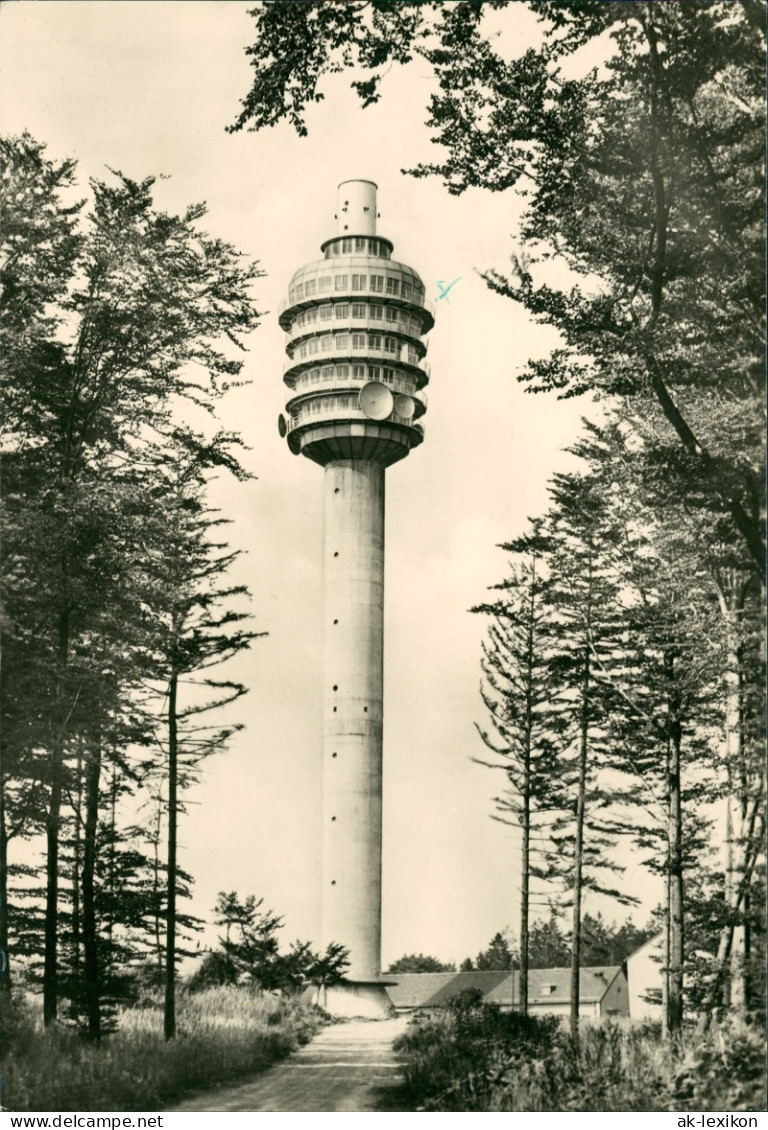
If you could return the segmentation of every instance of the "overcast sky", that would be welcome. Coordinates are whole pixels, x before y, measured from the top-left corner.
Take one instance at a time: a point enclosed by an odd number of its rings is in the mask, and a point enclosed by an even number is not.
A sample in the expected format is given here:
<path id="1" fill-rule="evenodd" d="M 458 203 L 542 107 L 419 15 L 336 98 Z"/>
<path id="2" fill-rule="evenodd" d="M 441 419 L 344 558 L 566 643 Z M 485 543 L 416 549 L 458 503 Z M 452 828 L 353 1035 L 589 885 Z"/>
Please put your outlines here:
<path id="1" fill-rule="evenodd" d="M 319 244 L 334 233 L 335 185 L 346 178 L 368 178 L 379 184 L 379 231 L 395 242 L 394 257 L 419 271 L 431 300 L 437 298 L 437 280 L 461 279 L 438 308 L 427 357 L 432 371 L 424 445 L 387 473 L 385 676 L 383 961 L 417 950 L 456 962 L 484 947 L 495 931 L 518 925 L 517 835 L 489 817 L 502 778 L 470 760 L 485 752 L 473 725 L 484 718 L 478 694 L 482 618 L 467 613 L 507 568 L 498 543 L 516 536 L 546 504 L 546 480 L 571 462 L 562 449 L 575 438 L 586 404 L 525 395 L 514 379 L 529 357 L 545 355 L 555 341 L 550 331 L 532 325 L 514 304 L 488 291 L 477 270 L 507 266 L 522 205 L 516 193 L 448 195 L 437 179 L 412 179 L 400 171 L 437 155 L 423 122 L 432 81 L 425 65 L 391 69 L 380 104 L 363 111 L 344 76 L 324 84 L 325 100 L 308 113 L 309 137 L 300 139 L 286 123 L 263 133 L 226 134 L 250 85 L 245 50 L 254 26 L 242 2 L 87 2 L 13 0 L 2 4 L 3 133 L 31 132 L 55 158 L 76 157 L 83 184 L 116 168 L 135 179 L 162 174 L 156 199 L 168 211 L 207 201 L 206 229 L 259 260 L 265 275 L 256 288 L 262 324 L 251 339 L 244 375 L 253 384 L 230 397 L 223 422 L 239 428 L 251 449 L 246 460 L 257 481 L 219 486 L 220 502 L 234 522 L 230 540 L 249 552 L 239 571 L 252 590 L 255 628 L 269 633 L 230 672 L 251 687 L 238 712 L 247 725 L 227 753 L 208 763 L 181 825 L 182 865 L 196 877 L 194 911 L 207 916 L 220 889 L 256 894 L 286 919 L 286 940 L 319 936 L 322 469 L 292 454 L 277 433 L 277 417 L 284 404 L 284 338 L 276 317 L 294 269 L 319 256 Z M 514 5 L 494 17 L 510 53 L 535 42 L 536 28 L 526 8 Z M 657 894 L 641 870 L 629 868 L 624 884 L 645 900 L 635 919 L 641 922 Z M 624 911 L 602 903 L 603 914 L 623 921 Z"/>

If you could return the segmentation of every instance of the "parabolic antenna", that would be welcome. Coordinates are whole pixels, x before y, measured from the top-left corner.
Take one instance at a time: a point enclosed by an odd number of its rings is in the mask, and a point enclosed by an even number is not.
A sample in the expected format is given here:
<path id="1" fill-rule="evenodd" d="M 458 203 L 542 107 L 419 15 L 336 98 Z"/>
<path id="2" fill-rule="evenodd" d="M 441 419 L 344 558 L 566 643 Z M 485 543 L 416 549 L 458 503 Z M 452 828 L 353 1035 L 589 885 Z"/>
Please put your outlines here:
<path id="1" fill-rule="evenodd" d="M 377 421 L 383 421 L 392 413 L 394 401 L 392 393 L 387 386 L 379 382 L 372 381 L 365 384 L 360 391 L 358 401 L 359 407 L 368 418 Z"/>
<path id="2" fill-rule="evenodd" d="M 413 416 L 415 409 L 415 402 L 413 398 L 404 394 L 398 394 L 394 400 L 394 410 L 397 415 L 404 419 L 409 419 Z"/>
<path id="3" fill-rule="evenodd" d="M 278 418 L 278 430 L 281 437 L 285 437 L 287 433 L 287 423 L 284 415 L 281 413 Z"/>

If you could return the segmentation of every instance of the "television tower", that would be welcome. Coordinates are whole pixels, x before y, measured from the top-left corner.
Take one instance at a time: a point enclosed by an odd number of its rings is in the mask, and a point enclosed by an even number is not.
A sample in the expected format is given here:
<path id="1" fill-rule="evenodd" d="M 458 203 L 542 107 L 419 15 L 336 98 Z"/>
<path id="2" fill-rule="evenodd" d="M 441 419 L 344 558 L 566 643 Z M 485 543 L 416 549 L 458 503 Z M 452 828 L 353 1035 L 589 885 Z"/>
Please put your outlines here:
<path id="1" fill-rule="evenodd" d="M 302 454 L 325 468 L 324 601 L 322 943 L 338 942 L 349 950 L 350 962 L 343 984 L 328 989 L 325 1006 L 335 1014 L 381 1016 L 392 1011 L 381 974 L 382 740 L 385 469 L 423 441 L 423 427 L 416 421 L 427 411 L 423 391 L 429 380 L 422 337 L 434 324 L 421 279 L 413 269 L 392 259 L 393 243 L 377 234 L 376 184 L 366 180 L 348 180 L 338 185 L 337 234 L 321 245 L 323 257 L 300 268 L 294 275 L 279 320 L 287 335 L 284 380 L 290 391 L 278 425 L 293 454 Z"/>

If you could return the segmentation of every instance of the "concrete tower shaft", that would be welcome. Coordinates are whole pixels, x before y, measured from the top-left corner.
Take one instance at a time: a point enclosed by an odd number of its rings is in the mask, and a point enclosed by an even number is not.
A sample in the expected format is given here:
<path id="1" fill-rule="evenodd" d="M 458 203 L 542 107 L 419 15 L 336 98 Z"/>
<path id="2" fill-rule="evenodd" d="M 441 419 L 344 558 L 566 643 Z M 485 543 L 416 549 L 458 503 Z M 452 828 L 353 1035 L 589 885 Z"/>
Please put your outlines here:
<path id="1" fill-rule="evenodd" d="M 390 1007 L 381 978 L 381 885 L 384 542 L 384 469 L 404 457 L 424 439 L 419 419 L 426 411 L 425 388 L 429 380 L 423 336 L 435 322 L 420 278 L 412 268 L 392 260 L 392 243 L 376 233 L 376 185 L 362 179 L 339 184 L 337 215 L 338 234 L 322 244 L 323 258 L 300 268 L 290 281 L 288 301 L 280 313 L 289 360 L 283 376 L 289 392 L 280 430 L 293 454 L 302 454 L 325 467 L 323 774 L 323 811 L 322 928 L 324 945 L 335 941 L 349 949 L 350 965 L 344 984 L 327 994 L 326 1008 L 343 1015 L 380 1015 Z"/>
<path id="2" fill-rule="evenodd" d="M 323 769 L 323 877 L 322 922 L 323 944 L 341 940 L 350 950 L 349 979 L 356 982 L 374 982 L 380 975 L 381 891 L 383 627 L 384 587 L 384 467 L 366 459 L 329 462 L 325 472 L 324 652 Z"/>

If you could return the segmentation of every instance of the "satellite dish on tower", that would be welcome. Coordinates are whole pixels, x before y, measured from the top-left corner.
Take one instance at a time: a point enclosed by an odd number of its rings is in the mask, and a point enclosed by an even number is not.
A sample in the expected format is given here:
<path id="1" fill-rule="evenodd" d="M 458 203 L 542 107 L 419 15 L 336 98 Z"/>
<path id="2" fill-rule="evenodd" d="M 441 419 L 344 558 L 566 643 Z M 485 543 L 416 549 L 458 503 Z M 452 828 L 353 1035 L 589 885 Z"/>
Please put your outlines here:
<path id="1" fill-rule="evenodd" d="M 287 433 L 287 423 L 284 415 L 281 413 L 278 418 L 278 430 L 281 437 L 285 437 Z"/>
<path id="2" fill-rule="evenodd" d="M 383 421 L 390 415 L 393 409 L 394 402 L 392 393 L 387 386 L 379 382 L 372 381 L 364 385 L 360 391 L 358 401 L 359 407 L 368 418 L 377 421 Z"/>
<path id="3" fill-rule="evenodd" d="M 415 402 L 413 398 L 404 394 L 400 394 L 395 397 L 394 404 L 394 410 L 397 415 L 404 419 L 409 419 L 413 416 L 415 409 Z"/>

